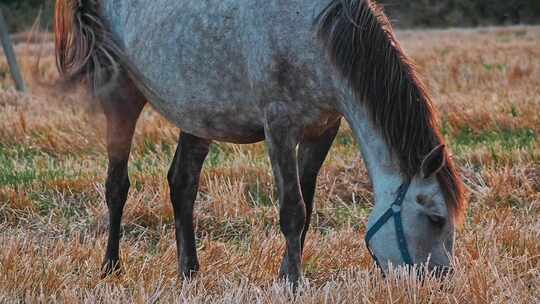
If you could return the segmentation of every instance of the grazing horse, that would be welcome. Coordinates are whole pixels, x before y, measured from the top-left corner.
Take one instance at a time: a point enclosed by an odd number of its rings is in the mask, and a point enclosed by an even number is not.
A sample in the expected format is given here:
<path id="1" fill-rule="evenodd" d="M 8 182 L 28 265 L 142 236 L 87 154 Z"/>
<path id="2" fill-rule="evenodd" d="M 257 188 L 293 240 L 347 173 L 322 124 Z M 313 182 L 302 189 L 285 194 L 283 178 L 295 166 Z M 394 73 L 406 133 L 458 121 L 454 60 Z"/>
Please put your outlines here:
<path id="1" fill-rule="evenodd" d="M 348 122 L 358 143 L 374 188 L 375 205 L 368 221 L 366 245 L 379 266 L 386 272 L 391 264 L 408 266 L 426 264 L 432 269 L 444 269 L 451 264 L 455 228 L 466 207 L 462 184 L 450 158 L 439 130 L 431 99 L 410 61 L 401 48 L 386 16 L 372 0 L 155 0 L 150 2 L 137 0 L 57 0 L 55 23 L 57 66 L 67 82 L 85 82 L 100 102 L 107 118 L 108 177 L 106 183 L 106 200 L 110 217 L 109 236 L 104 261 L 104 272 L 109 273 L 119 268 L 119 245 L 121 218 L 130 185 L 127 168 L 134 127 L 146 102 L 182 130 L 168 178 L 174 212 L 179 271 L 186 278 L 199 270 L 193 224 L 193 211 L 201 170 L 212 140 L 244 144 L 266 141 L 278 192 L 280 227 L 287 243 L 279 274 L 295 283 L 301 276 L 302 251 L 310 222 L 317 176 L 339 128 L 342 117 Z"/>

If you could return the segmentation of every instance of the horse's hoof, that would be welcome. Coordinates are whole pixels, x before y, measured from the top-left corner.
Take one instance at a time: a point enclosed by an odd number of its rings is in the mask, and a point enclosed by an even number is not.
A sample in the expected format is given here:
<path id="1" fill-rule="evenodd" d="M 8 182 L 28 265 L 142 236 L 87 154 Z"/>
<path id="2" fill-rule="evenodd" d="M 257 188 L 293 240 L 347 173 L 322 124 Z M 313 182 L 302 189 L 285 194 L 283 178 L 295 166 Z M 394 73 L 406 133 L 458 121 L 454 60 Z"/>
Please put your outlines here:
<path id="1" fill-rule="evenodd" d="M 302 278 L 302 274 L 301 269 L 299 266 L 294 267 L 290 267 L 289 263 L 287 257 L 284 257 L 281 265 L 278 278 L 282 280 L 285 280 L 287 283 L 292 285 L 294 291 L 296 288 L 297 287 L 299 282 Z"/>
<path id="2" fill-rule="evenodd" d="M 121 275 L 122 271 L 121 267 L 120 262 L 119 260 L 105 260 L 102 266 L 102 273 L 101 278 L 103 279 L 108 277 L 112 275 Z"/>
<path id="3" fill-rule="evenodd" d="M 299 284 L 299 283 L 302 279 L 302 275 L 300 272 L 294 273 L 285 273 L 282 271 L 280 271 L 279 276 L 278 278 L 285 281 L 287 285 L 291 285 L 292 288 L 295 293 L 297 288 Z"/>
<path id="4" fill-rule="evenodd" d="M 198 272 L 199 271 L 191 270 L 189 271 L 183 271 L 181 274 L 181 279 L 185 281 L 189 281 L 193 279 L 197 276 Z"/>
<path id="5" fill-rule="evenodd" d="M 180 271 L 181 275 L 181 279 L 186 280 L 190 280 L 196 277 L 199 271 L 199 267 L 200 268 L 198 263 L 196 263 L 192 265 L 184 265 Z"/>

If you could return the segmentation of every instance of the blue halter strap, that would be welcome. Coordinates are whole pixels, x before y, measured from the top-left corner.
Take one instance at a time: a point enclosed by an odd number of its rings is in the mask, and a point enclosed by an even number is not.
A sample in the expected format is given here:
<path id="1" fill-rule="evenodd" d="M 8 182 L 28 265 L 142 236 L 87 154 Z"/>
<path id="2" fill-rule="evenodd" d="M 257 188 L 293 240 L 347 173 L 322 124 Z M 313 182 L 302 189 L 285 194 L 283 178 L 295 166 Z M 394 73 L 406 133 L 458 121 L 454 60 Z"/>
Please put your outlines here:
<path id="1" fill-rule="evenodd" d="M 372 238 L 391 217 L 394 217 L 394 222 L 399 250 L 405 264 L 409 265 L 413 265 L 412 259 L 409 252 L 407 243 L 403 228 L 401 212 L 402 208 L 402 204 L 410 186 L 410 180 L 408 180 L 399 187 L 397 196 L 395 200 L 385 213 L 378 219 L 372 227 L 368 229 L 365 238 L 366 246 L 369 252 L 380 268 L 381 265 L 369 246 L 369 243 Z"/>

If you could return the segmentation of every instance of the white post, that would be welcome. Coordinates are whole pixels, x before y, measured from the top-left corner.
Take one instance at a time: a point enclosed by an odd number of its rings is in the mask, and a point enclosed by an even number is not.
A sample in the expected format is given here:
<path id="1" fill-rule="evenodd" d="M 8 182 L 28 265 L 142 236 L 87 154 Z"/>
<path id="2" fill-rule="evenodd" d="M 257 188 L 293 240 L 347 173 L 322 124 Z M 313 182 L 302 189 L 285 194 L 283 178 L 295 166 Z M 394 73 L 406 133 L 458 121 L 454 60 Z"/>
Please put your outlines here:
<path id="1" fill-rule="evenodd" d="M 3 46 L 4 51 L 12 76 L 14 80 L 16 89 L 23 92 L 26 91 L 26 88 L 20 71 L 17 62 L 14 50 L 11 41 L 5 20 L 2 13 L 2 11 L 0 8 L 0 39 Z"/>

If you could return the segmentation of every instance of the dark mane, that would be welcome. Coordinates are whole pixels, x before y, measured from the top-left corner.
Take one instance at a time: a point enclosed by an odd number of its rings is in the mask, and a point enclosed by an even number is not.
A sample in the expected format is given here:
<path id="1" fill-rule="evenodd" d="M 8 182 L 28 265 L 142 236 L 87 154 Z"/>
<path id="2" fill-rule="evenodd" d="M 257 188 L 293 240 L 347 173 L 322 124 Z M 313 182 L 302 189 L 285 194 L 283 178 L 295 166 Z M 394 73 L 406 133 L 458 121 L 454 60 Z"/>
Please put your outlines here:
<path id="1" fill-rule="evenodd" d="M 444 143 L 444 139 L 440 133 L 438 121 L 431 98 L 422 82 L 418 77 L 412 62 L 405 54 L 396 38 L 390 22 L 380 7 L 370 0 L 333 0 L 322 12 L 316 20 L 318 35 L 324 46 L 329 57 L 343 78 L 349 82 L 357 97 L 367 106 L 373 123 L 381 132 L 386 141 L 398 157 L 402 173 L 411 178 L 418 173 L 424 156 L 437 146 Z M 455 219 L 460 220 L 466 208 L 462 182 L 450 156 L 446 152 L 446 165 L 439 172 L 437 177 L 449 208 Z"/>

